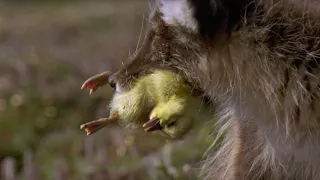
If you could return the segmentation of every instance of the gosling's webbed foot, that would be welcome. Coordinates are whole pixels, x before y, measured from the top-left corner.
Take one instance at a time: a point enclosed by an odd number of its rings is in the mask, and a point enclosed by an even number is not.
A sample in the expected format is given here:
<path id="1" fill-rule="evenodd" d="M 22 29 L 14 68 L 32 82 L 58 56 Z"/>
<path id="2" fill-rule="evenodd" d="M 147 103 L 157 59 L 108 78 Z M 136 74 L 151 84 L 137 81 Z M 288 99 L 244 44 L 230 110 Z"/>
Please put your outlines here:
<path id="1" fill-rule="evenodd" d="M 107 71 L 102 73 L 91 77 L 84 82 L 81 88 L 82 89 L 86 88 L 90 89 L 90 94 L 91 94 L 97 90 L 100 86 L 103 86 L 108 83 L 108 80 L 109 76 L 113 73 L 109 71 Z"/>
<path id="2" fill-rule="evenodd" d="M 86 131 L 87 135 L 90 135 L 98 131 L 103 128 L 108 124 L 112 122 L 117 121 L 119 118 L 117 114 L 115 113 L 114 113 L 108 118 L 103 118 L 93 121 L 83 124 L 80 127 L 80 129 L 84 129 Z"/>

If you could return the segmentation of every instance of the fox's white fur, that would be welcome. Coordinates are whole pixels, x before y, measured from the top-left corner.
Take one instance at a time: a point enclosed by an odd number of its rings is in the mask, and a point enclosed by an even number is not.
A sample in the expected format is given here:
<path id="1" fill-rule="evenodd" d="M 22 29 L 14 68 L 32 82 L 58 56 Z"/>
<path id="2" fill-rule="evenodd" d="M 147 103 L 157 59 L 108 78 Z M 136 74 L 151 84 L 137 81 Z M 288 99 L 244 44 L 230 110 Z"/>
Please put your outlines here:
<path id="1" fill-rule="evenodd" d="M 160 2 L 160 6 L 158 6 L 160 11 L 163 15 L 163 20 L 169 25 L 177 26 L 177 25 L 185 27 L 195 32 L 197 32 L 198 28 L 197 22 L 193 17 L 194 11 L 193 7 L 189 4 L 188 4 L 187 0 L 177 0 L 171 1 L 165 0 Z"/>

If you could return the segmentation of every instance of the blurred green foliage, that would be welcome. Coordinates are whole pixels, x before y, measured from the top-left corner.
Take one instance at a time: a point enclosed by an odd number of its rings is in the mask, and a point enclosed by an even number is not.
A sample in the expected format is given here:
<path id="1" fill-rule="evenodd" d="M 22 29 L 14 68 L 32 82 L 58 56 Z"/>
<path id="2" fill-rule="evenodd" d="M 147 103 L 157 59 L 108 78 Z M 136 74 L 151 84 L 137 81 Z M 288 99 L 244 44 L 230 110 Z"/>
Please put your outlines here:
<path id="1" fill-rule="evenodd" d="M 194 179 L 203 154 L 211 142 L 209 135 L 212 129 L 200 127 L 188 135 L 183 141 L 171 142 L 167 141 L 157 133 L 147 135 L 140 129 L 129 129 L 115 124 L 87 138 L 84 132 L 79 129 L 80 124 L 108 115 L 107 106 L 113 92 L 109 87 L 103 87 L 91 96 L 85 91 L 80 91 L 80 86 L 85 79 L 97 73 L 107 70 L 114 70 L 121 66 L 121 62 L 125 61 L 129 54 L 135 50 L 141 30 L 142 23 L 147 13 L 147 5 L 145 1 L 116 0 L 108 1 L 97 0 L 87 1 L 41 1 L 37 0 L 31 1 L 1 1 L 0 7 L 0 161 L 7 156 L 15 157 L 17 164 L 17 172 L 20 178 L 24 180 L 23 173 L 26 165 L 23 160 L 26 152 L 33 152 L 35 164 L 38 166 L 40 179 L 55 179 L 58 168 L 64 168 L 66 179 L 124 179 Z M 213 127 L 207 123 L 206 127 Z"/>

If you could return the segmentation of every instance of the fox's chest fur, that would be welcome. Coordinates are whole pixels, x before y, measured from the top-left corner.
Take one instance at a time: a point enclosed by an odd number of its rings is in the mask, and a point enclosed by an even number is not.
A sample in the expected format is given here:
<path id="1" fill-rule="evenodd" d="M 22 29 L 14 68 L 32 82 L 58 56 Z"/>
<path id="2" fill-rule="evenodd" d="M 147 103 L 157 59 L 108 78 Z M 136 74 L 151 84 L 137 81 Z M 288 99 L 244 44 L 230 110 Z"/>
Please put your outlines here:
<path id="1" fill-rule="evenodd" d="M 118 79 L 118 84 L 125 86 L 130 76 L 143 76 L 149 67 L 167 68 L 179 72 L 195 89 L 199 89 L 213 102 L 217 104 L 219 131 L 223 139 L 219 149 L 208 156 L 203 168 L 203 177 L 207 179 L 222 180 L 255 180 L 289 180 L 320 179 L 320 65 L 320 3 L 316 0 L 276 0 L 272 1 L 264 0 L 241 0 L 237 1 L 223 0 L 155 0 L 151 13 L 151 29 L 141 50 L 138 54 L 117 73 Z"/>
<path id="2" fill-rule="evenodd" d="M 249 15 L 243 14 L 243 23 L 237 31 L 231 33 L 229 38 L 223 42 L 214 42 L 216 46 L 203 51 L 198 67 L 202 74 L 200 78 L 202 88 L 210 97 L 214 97 L 220 103 L 221 127 L 221 132 L 228 132 L 219 152 L 214 152 L 215 156 L 209 156 L 207 166 L 204 170 L 208 179 L 320 179 L 320 146 L 319 127 L 320 123 L 319 108 L 319 65 L 313 65 L 319 63 L 320 49 L 319 43 L 320 37 L 320 24 L 315 22 L 317 14 L 309 13 L 303 17 L 304 12 L 298 12 L 297 4 L 280 5 L 276 3 L 271 6 L 262 2 L 256 2 L 256 12 L 247 12 L 254 14 Z M 201 31 L 202 22 L 197 19 L 190 17 L 191 11 L 196 11 L 195 3 L 183 4 L 183 1 L 173 1 L 161 7 L 166 23 L 173 25 L 182 25 L 191 31 Z M 281 17 L 272 14 L 273 8 L 282 8 L 273 12 Z M 269 7 L 270 15 L 262 6 Z"/>

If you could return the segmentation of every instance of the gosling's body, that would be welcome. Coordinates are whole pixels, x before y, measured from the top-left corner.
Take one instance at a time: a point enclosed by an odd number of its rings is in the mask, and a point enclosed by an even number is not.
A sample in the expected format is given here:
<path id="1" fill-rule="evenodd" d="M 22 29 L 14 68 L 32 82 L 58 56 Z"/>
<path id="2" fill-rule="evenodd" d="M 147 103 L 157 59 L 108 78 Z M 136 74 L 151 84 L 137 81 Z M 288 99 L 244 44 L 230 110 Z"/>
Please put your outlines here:
<path id="1" fill-rule="evenodd" d="M 130 124 L 141 125 L 152 119 L 158 118 L 162 129 L 163 134 L 172 139 L 179 139 L 188 132 L 193 125 L 193 121 L 202 119 L 201 115 L 204 115 L 201 108 L 201 104 L 198 99 L 193 97 L 191 87 L 187 85 L 182 77 L 169 71 L 157 70 L 151 74 L 137 80 L 130 91 L 123 93 L 116 93 L 113 98 L 110 105 L 111 107 L 111 111 L 117 111 L 121 122 L 125 124 Z"/>
<path id="2" fill-rule="evenodd" d="M 172 72 L 163 70 L 156 70 L 150 74 L 139 79 L 134 83 L 130 91 L 122 92 L 116 92 L 113 97 L 110 104 L 110 111 L 113 115 L 109 118 L 104 118 L 84 124 L 80 127 L 86 130 L 88 135 L 89 135 L 99 130 L 112 121 L 119 120 L 121 124 L 143 126 L 147 132 L 157 130 L 161 130 L 162 134 L 171 139 L 179 139 L 185 135 L 193 126 L 195 121 L 203 120 L 208 118 L 212 118 L 211 113 L 201 105 L 201 101 L 192 95 L 192 89 L 184 80 L 181 76 Z M 109 74 L 107 72 L 92 77 L 85 82 L 83 87 L 90 89 L 90 92 L 94 92 L 99 86 L 103 85 Z"/>

